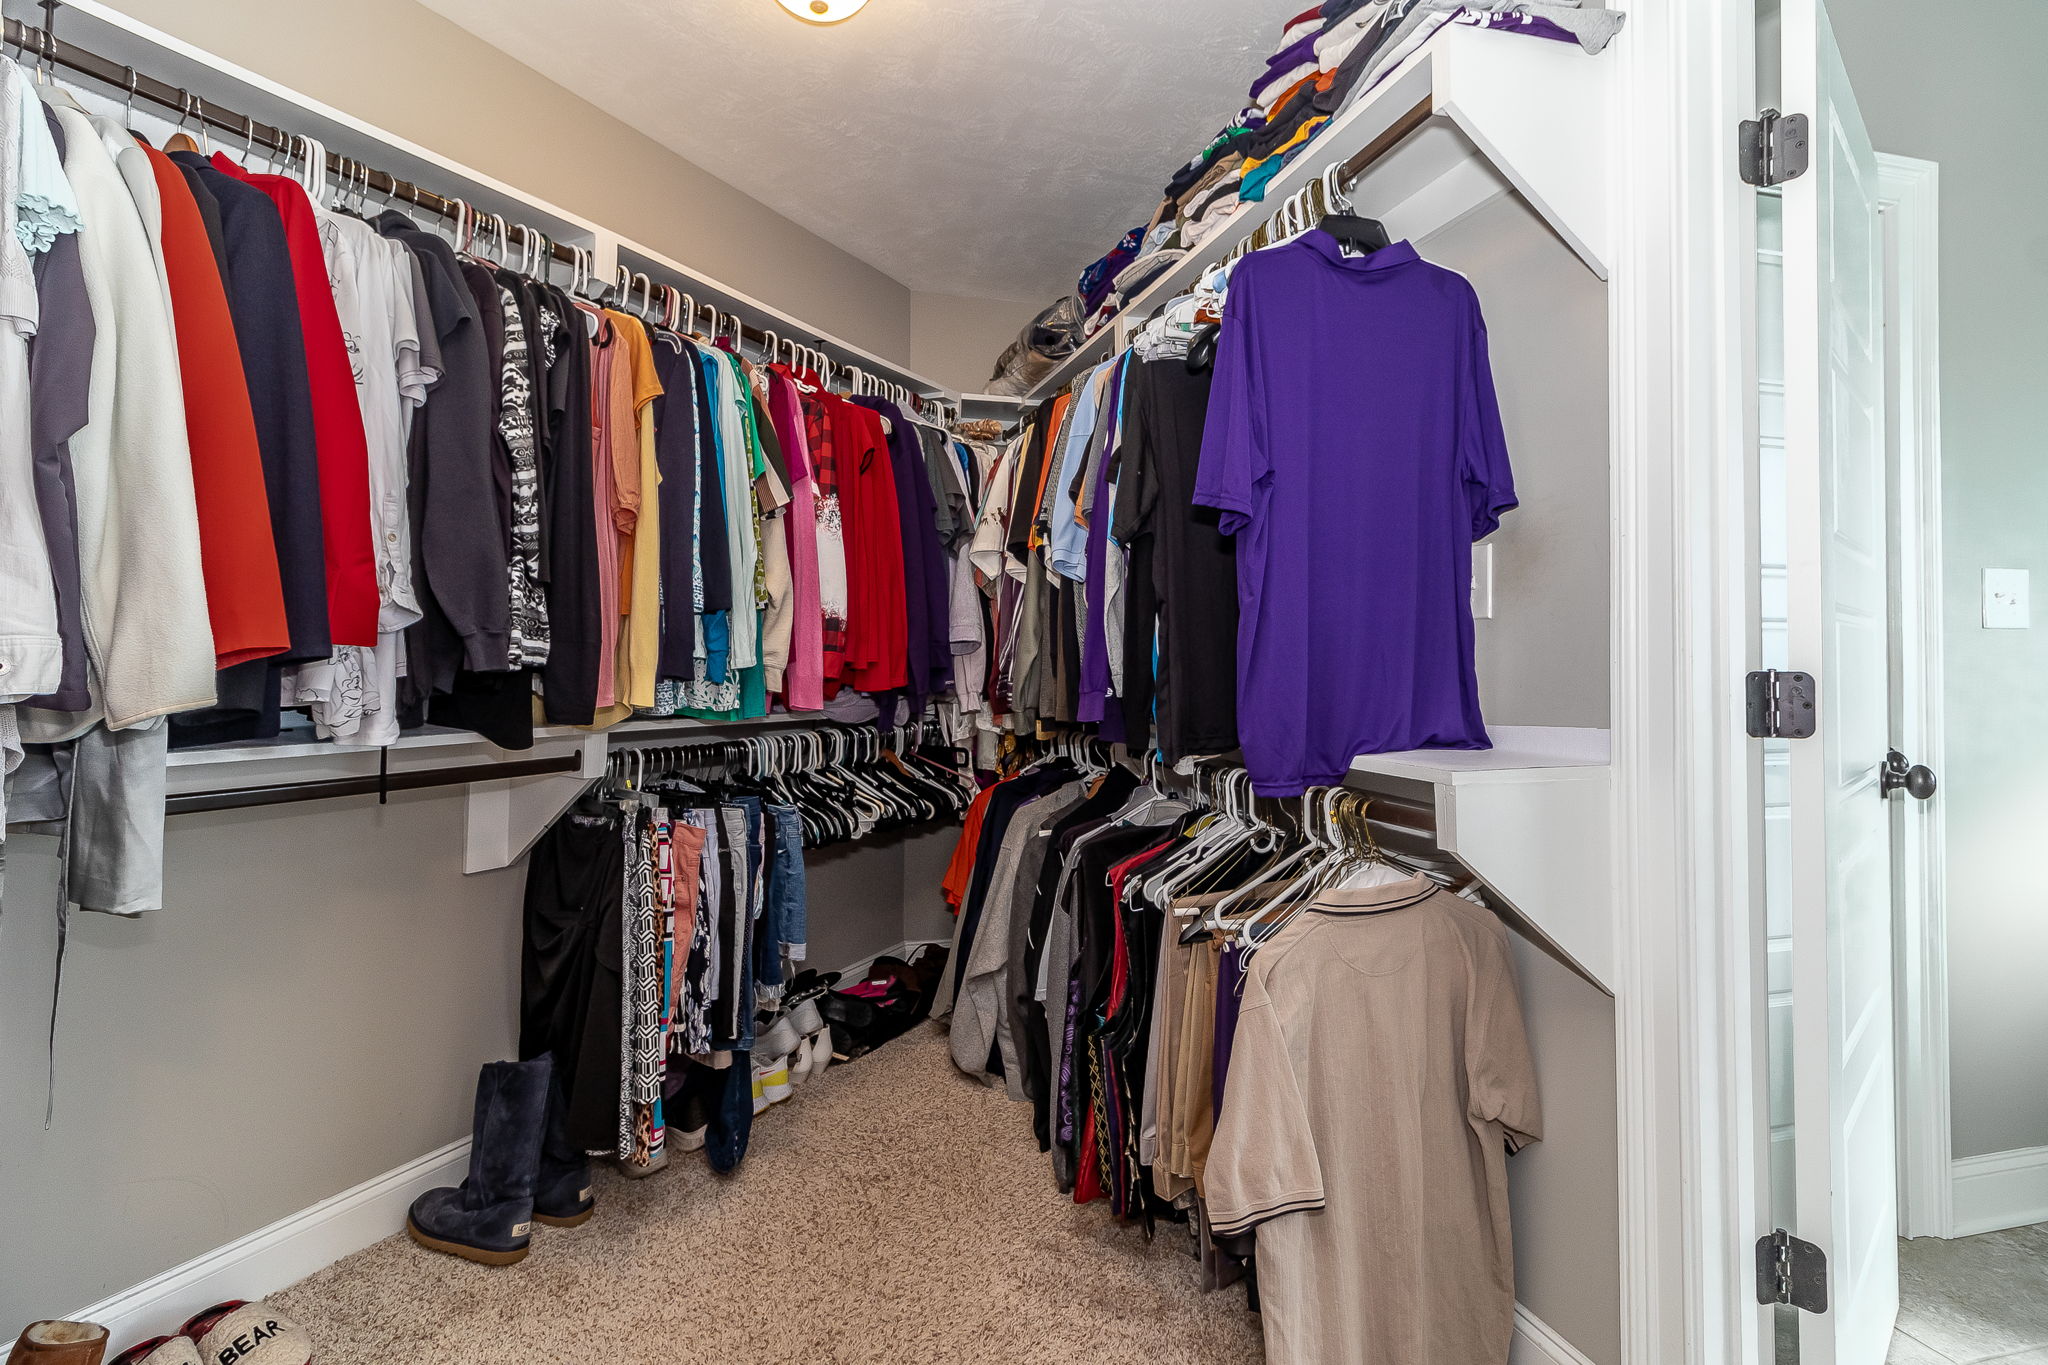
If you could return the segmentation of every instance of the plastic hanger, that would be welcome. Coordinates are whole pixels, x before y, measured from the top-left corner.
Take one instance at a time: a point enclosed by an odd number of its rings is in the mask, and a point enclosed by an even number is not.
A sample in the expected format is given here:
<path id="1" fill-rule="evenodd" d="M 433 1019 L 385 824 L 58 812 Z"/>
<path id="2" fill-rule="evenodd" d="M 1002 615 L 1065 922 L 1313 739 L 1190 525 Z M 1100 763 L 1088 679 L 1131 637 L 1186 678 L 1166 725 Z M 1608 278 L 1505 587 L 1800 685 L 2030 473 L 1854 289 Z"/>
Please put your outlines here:
<path id="1" fill-rule="evenodd" d="M 1317 224 L 1318 229 L 1331 235 L 1348 254 L 1369 254 L 1391 244 L 1391 239 L 1385 228 L 1379 221 L 1357 215 L 1348 197 L 1338 185 L 1342 168 L 1332 164 L 1317 183 L 1324 193 L 1324 199 L 1329 208 Z"/>

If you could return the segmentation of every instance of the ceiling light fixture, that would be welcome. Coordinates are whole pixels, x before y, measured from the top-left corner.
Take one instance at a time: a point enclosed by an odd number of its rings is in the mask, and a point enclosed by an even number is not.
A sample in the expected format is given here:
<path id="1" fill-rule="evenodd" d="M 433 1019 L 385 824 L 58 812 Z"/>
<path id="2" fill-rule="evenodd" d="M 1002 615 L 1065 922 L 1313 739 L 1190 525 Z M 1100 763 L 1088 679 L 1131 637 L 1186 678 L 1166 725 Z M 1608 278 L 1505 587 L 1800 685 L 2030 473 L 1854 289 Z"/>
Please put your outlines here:
<path id="1" fill-rule="evenodd" d="M 812 24 L 825 25 L 835 24 L 850 18 L 866 6 L 867 0 L 778 0 L 781 6 L 792 15 Z"/>

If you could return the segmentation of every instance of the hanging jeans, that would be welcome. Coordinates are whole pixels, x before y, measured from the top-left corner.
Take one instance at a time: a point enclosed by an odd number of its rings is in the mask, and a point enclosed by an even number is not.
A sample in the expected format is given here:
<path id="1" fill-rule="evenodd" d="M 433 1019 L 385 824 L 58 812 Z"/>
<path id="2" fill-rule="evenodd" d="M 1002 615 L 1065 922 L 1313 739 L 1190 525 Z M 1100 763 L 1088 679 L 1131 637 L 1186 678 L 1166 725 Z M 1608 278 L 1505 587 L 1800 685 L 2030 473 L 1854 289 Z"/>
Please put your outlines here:
<path id="1" fill-rule="evenodd" d="M 712 1023 L 712 1043 L 714 1050 L 750 1052 L 755 1038 L 753 945 L 754 919 L 758 906 L 757 874 L 759 866 L 756 841 L 752 840 L 748 811 L 736 803 L 718 806 L 718 871 L 716 928 L 718 940 L 718 989 Z"/>
<path id="2" fill-rule="evenodd" d="M 803 813 L 794 806 L 767 806 L 770 831 L 768 878 L 768 918 L 785 956 L 792 962 L 804 962 L 805 936 L 809 931 L 809 912 L 805 906 L 807 891 L 803 869 Z M 775 981 L 782 981 L 782 964 L 777 963 Z"/>
<path id="3" fill-rule="evenodd" d="M 799 812 L 794 806 L 768 805 L 764 811 L 766 822 L 766 870 L 763 911 L 756 938 L 756 969 L 758 988 L 766 1005 L 778 1004 L 784 977 L 784 960 L 797 961 L 804 959 L 807 924 L 805 869 L 803 859 L 803 828 Z"/>

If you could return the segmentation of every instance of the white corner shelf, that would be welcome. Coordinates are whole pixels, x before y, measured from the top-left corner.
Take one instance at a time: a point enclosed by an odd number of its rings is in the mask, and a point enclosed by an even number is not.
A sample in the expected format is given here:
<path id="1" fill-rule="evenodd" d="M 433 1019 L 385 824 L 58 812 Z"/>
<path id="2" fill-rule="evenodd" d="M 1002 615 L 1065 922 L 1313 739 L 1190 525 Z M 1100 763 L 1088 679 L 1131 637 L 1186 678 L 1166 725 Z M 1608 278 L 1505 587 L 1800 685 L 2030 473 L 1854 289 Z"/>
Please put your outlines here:
<path id="1" fill-rule="evenodd" d="M 1486 751 L 1423 750 L 1354 758 L 1350 785 L 1371 789 L 1378 778 L 1428 784 L 1437 818 L 1437 845 L 1477 876 L 1518 928 L 1556 953 L 1593 984 L 1612 995 L 1616 978 L 1616 934 L 1608 878 L 1610 831 L 1610 732 L 1604 729 L 1498 726 L 1489 728 L 1496 747 Z"/>
<path id="2" fill-rule="evenodd" d="M 1615 63 L 1571 44 L 1452 24 L 1442 28 L 1377 86 L 1338 115 L 1299 157 L 1274 176 L 1263 201 L 1239 206 L 1197 250 L 1166 270 L 1032 389 L 1031 402 L 1059 391 L 1082 369 L 1109 355 L 1122 328 L 1155 312 L 1265 223 L 1296 190 L 1362 153 L 1372 158 L 1349 190 L 1359 213 L 1382 221 L 1392 237 L 1419 244 L 1503 194 L 1515 193 L 1570 247 L 1597 278 L 1608 279 L 1612 245 L 1607 128 Z"/>

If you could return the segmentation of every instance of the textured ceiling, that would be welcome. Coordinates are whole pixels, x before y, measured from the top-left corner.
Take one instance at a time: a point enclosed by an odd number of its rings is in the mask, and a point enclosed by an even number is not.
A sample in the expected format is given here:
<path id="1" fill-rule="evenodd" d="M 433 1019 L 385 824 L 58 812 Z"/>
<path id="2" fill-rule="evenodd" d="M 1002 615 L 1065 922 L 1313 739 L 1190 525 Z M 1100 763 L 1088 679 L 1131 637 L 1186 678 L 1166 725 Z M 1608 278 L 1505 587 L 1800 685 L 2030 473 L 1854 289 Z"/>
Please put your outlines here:
<path id="1" fill-rule="evenodd" d="M 843 25 L 817 28 L 791 18 L 772 0 L 423 0 L 427 6 L 551 77 L 570 70 L 575 93 L 915 290 L 1040 301 L 1071 290 L 1077 271 L 1150 215 L 1166 177 L 1238 108 L 1284 25 L 1308 0 L 875 0 Z"/>

